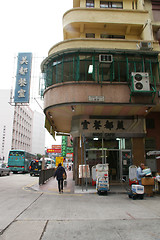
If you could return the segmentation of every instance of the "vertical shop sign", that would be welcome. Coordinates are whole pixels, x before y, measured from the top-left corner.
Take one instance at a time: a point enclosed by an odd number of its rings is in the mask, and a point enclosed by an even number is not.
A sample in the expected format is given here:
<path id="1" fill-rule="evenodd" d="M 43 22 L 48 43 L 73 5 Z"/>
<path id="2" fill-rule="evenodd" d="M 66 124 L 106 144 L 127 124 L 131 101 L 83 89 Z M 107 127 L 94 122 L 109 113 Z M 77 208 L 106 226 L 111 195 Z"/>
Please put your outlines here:
<path id="1" fill-rule="evenodd" d="M 32 53 L 19 53 L 18 56 L 17 71 L 16 80 L 15 91 L 14 102 L 17 103 L 29 103 L 30 87 L 31 73 L 32 57 Z"/>

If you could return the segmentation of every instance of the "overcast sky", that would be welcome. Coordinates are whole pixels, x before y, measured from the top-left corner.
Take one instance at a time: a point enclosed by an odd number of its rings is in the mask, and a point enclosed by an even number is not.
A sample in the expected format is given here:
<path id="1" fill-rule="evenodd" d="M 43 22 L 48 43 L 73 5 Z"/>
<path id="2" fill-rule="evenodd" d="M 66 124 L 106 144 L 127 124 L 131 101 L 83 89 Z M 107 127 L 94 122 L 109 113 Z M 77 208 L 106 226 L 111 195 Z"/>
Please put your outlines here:
<path id="1" fill-rule="evenodd" d="M 30 0 L 26 1 L 18 0 L 6 0 L 1 2 L 0 11 L 0 33 L 1 37 L 0 44 L 0 89 L 8 89 L 12 88 L 15 71 L 15 58 L 19 52 L 32 52 L 33 56 L 42 57 L 47 57 L 49 49 L 58 42 L 62 41 L 63 37 L 62 18 L 64 13 L 68 10 L 72 8 L 73 4 L 73 0 L 60 0 L 62 1 L 54 0 Z M 59 145 L 59 142 L 55 143 Z"/>

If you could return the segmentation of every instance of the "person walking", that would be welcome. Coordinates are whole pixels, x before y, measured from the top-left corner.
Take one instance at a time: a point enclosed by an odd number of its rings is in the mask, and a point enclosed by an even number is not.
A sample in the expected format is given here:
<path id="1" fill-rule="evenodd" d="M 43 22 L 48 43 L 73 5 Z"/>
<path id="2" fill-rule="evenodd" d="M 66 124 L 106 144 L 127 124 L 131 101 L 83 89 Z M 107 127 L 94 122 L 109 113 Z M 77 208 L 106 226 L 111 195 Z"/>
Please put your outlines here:
<path id="1" fill-rule="evenodd" d="M 58 185 L 59 193 L 63 193 L 63 186 L 64 176 L 66 178 L 67 175 L 65 170 L 61 163 L 59 163 L 58 166 L 57 170 L 55 171 L 54 178 L 55 176 L 58 182 Z"/>

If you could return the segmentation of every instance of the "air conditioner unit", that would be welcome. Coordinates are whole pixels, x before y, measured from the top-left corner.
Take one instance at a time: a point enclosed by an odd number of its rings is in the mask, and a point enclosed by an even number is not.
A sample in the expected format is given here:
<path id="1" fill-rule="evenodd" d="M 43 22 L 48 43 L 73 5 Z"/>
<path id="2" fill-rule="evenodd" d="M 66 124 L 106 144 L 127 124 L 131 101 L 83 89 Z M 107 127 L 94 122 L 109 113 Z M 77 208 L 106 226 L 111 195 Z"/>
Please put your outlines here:
<path id="1" fill-rule="evenodd" d="M 150 42 L 140 42 L 140 49 L 143 50 L 151 50 L 152 48 L 152 43 Z"/>
<path id="2" fill-rule="evenodd" d="M 99 62 L 102 63 L 112 63 L 113 61 L 113 55 L 102 54 L 100 55 L 99 56 Z"/>
<path id="3" fill-rule="evenodd" d="M 144 92 L 150 91 L 150 87 L 149 74 L 144 72 L 133 72 L 131 73 L 132 81 L 132 87 L 134 92 L 141 92 L 146 91 Z"/>

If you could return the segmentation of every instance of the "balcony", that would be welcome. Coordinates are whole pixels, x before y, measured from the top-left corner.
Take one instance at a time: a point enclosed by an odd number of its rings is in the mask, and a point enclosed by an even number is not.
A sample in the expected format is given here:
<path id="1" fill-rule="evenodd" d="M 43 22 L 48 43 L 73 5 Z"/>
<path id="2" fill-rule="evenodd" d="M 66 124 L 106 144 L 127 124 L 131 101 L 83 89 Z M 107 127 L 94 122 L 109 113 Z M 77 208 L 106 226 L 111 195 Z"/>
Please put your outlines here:
<path id="1" fill-rule="evenodd" d="M 95 8 L 97 9 L 79 8 L 75 8 L 66 12 L 63 17 L 63 25 L 64 33 L 70 34 L 75 32 L 80 33 L 86 32 L 89 29 L 95 29 L 98 31 L 106 30 L 108 32 L 113 31 L 111 30 L 120 31 L 124 34 L 137 35 L 138 32 L 140 35 L 143 30 L 144 25 L 147 24 L 147 20 L 149 19 L 149 15 L 148 11 L 141 10 L 137 10 L 117 9 L 103 9 Z M 106 25 L 106 27 L 104 30 L 104 25 Z"/>
<path id="2" fill-rule="evenodd" d="M 157 100 L 156 98 L 153 104 L 152 96 L 145 95 L 145 93 L 131 97 L 131 92 L 130 88 L 131 80 L 131 72 L 148 72 L 150 77 L 149 78 L 151 84 L 154 84 L 155 79 L 159 85 L 158 65 L 157 56 L 158 52 L 147 51 L 145 52 L 130 51 L 126 52 L 122 51 L 113 51 L 106 54 L 112 54 L 112 62 L 109 64 L 100 64 L 99 56 L 100 53 L 98 49 L 94 49 L 92 52 L 80 49 L 77 52 L 72 49 L 72 51 L 66 51 L 60 54 L 51 55 L 42 63 L 42 70 L 46 76 L 45 81 L 44 102 L 44 110 L 47 118 L 52 126 L 52 130 L 66 132 L 70 132 L 71 128 L 71 121 L 73 116 L 75 117 L 81 115 L 97 115 L 104 116 L 110 115 L 114 116 L 119 115 L 131 116 L 133 115 L 144 116 L 148 107 L 153 106 Z M 90 101 L 93 96 L 102 97 L 100 102 Z M 92 66 L 92 71 L 89 73 L 89 67 Z"/>
<path id="3" fill-rule="evenodd" d="M 72 51 L 73 49 L 78 51 L 80 49 L 97 49 L 102 50 L 106 49 L 106 51 L 109 49 L 114 49 L 114 50 L 118 49 L 133 50 L 138 50 L 139 52 L 139 45 L 142 40 L 137 40 L 117 39 L 99 39 L 97 38 L 93 39 L 81 38 L 77 38 L 75 39 L 71 39 L 60 42 L 53 46 L 49 51 L 49 56 L 53 54 L 57 54 L 60 52 L 67 51 L 65 50 L 70 50 Z M 150 41 L 152 42 L 152 46 L 154 51 L 159 51 L 159 42 L 157 41 Z"/>
<path id="4" fill-rule="evenodd" d="M 112 84 L 114 85 L 103 84 L 103 86 L 97 84 L 91 83 L 83 83 L 79 84 L 73 83 L 66 83 L 52 86 L 45 91 L 44 96 L 44 104 L 45 102 L 44 110 L 50 126 L 52 126 L 49 131 L 54 131 L 61 132 L 70 133 L 71 129 L 72 119 L 81 116 L 119 116 L 126 116 L 130 117 L 134 115 L 139 116 L 145 116 L 148 110 L 156 105 L 149 103 L 149 99 L 141 96 L 141 103 L 129 103 L 130 94 L 130 90 L 126 84 Z M 103 96 L 103 100 L 99 102 L 95 102 L 90 100 L 90 96 Z"/>

